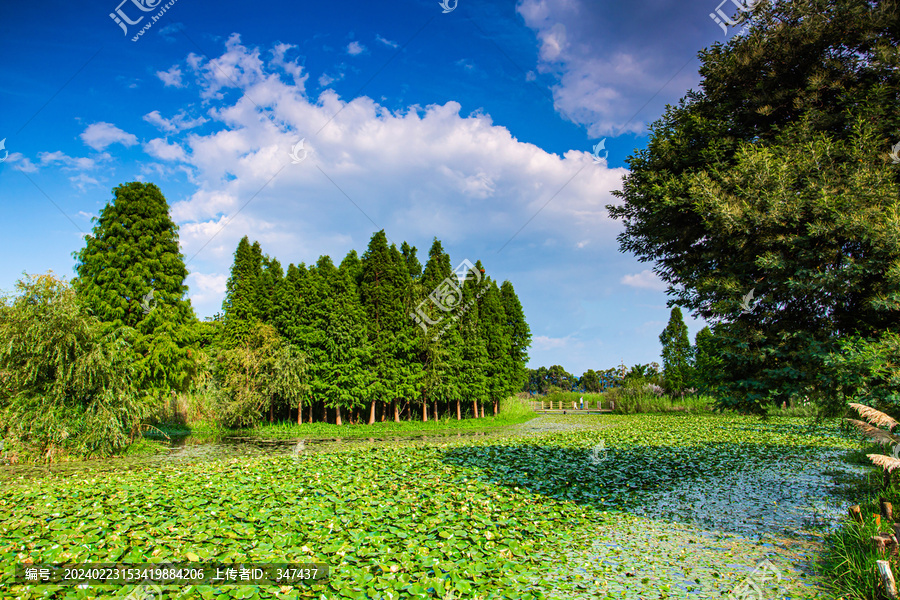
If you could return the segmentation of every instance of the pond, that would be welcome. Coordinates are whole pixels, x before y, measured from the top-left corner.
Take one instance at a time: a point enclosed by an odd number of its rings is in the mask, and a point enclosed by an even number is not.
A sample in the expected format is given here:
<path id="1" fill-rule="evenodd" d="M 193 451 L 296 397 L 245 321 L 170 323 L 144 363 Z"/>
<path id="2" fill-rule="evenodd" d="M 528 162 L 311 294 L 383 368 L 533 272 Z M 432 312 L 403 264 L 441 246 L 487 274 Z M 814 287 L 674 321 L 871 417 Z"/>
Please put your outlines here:
<path id="1" fill-rule="evenodd" d="M 258 588 L 252 597 L 467 598 L 724 598 L 768 568 L 764 599 L 826 597 L 815 576 L 815 562 L 824 534 L 844 517 L 849 502 L 842 496 L 840 482 L 861 472 L 842 458 L 856 444 L 830 425 L 812 425 L 802 419 L 673 415 L 544 416 L 503 430 L 370 438 L 284 440 L 187 438 L 173 441 L 162 454 L 41 468 L 0 466 L 5 493 L 0 500 L 0 560 L 7 564 L 29 558 L 37 562 L 183 560 L 188 553 L 203 560 L 319 561 L 333 566 L 329 582 L 286 590 Z M 166 587 L 167 597 L 246 597 L 247 590 Z M 86 590 L 78 598 L 126 594 L 127 588 Z M 46 592 L 34 586 L 17 590 L 19 597 Z"/>

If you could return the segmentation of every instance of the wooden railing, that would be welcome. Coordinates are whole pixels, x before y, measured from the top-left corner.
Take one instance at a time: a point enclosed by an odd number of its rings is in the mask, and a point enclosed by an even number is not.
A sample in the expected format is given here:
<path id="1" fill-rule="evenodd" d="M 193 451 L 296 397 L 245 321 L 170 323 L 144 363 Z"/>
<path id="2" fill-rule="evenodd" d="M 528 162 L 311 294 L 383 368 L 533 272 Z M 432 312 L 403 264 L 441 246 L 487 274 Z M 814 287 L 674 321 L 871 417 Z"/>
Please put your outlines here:
<path id="1" fill-rule="evenodd" d="M 574 411 L 603 410 L 614 410 L 614 403 L 611 401 L 605 403 L 600 400 L 579 402 L 581 401 L 563 401 L 541 400 L 531 400 L 531 406 L 532 410 L 570 410 Z"/>

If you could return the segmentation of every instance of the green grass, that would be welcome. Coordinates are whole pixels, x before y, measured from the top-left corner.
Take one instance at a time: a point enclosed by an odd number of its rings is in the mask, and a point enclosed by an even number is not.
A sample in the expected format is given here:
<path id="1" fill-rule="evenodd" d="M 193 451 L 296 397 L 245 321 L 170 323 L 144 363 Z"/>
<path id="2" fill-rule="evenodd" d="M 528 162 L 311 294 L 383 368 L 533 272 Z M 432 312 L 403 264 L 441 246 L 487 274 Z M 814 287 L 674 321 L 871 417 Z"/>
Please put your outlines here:
<path id="1" fill-rule="evenodd" d="M 825 548 L 820 561 L 820 567 L 828 576 L 835 595 L 850 600 L 879 600 L 882 596 L 877 591 L 881 585 L 876 569 L 876 561 L 882 558 L 874 549 L 871 537 L 880 532 L 892 532 L 891 523 L 882 520 L 880 526 L 876 526 L 875 515 L 880 513 L 880 499 L 883 498 L 897 508 L 894 513 L 896 520 L 900 520 L 900 486 L 897 474 L 893 476 L 891 486 L 885 490 L 883 486 L 883 470 L 872 465 L 866 454 L 890 454 L 890 447 L 872 445 L 866 442 L 864 447 L 849 452 L 847 456 L 848 462 L 867 466 L 865 472 L 844 482 L 846 489 L 845 493 L 850 499 L 847 505 L 859 503 L 864 520 L 861 525 L 846 515 L 839 529 L 825 538 Z M 900 574 L 900 561 L 895 557 L 888 557 L 895 576 Z"/>
<path id="2" fill-rule="evenodd" d="M 460 420 L 446 417 L 436 420 L 432 419 L 425 422 L 415 420 L 396 422 L 391 421 L 377 422 L 371 425 L 365 424 L 344 424 L 340 425 L 318 422 L 297 424 L 292 422 L 263 423 L 254 428 L 236 429 L 226 429 L 208 421 L 203 421 L 186 425 L 158 425 L 159 430 L 169 435 L 182 435 L 186 433 L 213 436 L 248 436 L 266 439 L 305 438 L 359 438 L 378 437 L 395 434 L 409 435 L 418 433 L 435 434 L 446 431 L 480 430 L 504 427 L 524 422 L 536 416 L 526 401 L 513 397 L 501 401 L 499 415 L 482 418 L 465 418 Z M 155 432 L 149 431 L 148 437 L 156 437 Z"/>

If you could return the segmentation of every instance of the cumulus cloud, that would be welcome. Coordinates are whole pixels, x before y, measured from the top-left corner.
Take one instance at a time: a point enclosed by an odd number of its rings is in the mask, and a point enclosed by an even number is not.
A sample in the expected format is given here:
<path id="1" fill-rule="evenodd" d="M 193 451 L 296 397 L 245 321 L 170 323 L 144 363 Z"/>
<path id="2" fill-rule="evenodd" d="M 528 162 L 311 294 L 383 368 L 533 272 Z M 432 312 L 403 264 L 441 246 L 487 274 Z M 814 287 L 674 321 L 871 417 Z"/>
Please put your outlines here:
<path id="1" fill-rule="evenodd" d="M 145 144 L 144 147 L 145 152 L 158 159 L 169 161 L 183 161 L 187 158 L 183 148 L 177 144 L 169 144 L 165 139 L 156 138 Z"/>
<path id="2" fill-rule="evenodd" d="M 163 82 L 166 87 L 183 87 L 184 85 L 182 81 L 183 75 L 180 67 L 176 65 L 172 67 L 167 71 L 158 71 L 156 74 L 159 79 Z"/>
<path id="3" fill-rule="evenodd" d="M 96 150 L 102 150 L 111 144 L 119 143 L 127 147 L 132 146 L 138 143 L 136 136 L 120 129 L 111 123 L 103 122 L 100 122 L 89 125 L 81 135 L 81 139 L 89 146 Z"/>
<path id="4" fill-rule="evenodd" d="M 367 49 L 363 45 L 356 41 L 353 41 L 348 44 L 347 49 L 347 53 L 353 56 L 363 53 Z"/>
<path id="5" fill-rule="evenodd" d="M 225 293 L 228 276 L 223 274 L 194 272 L 189 274 L 188 279 L 188 285 L 192 292 L 191 297 L 193 303 L 203 303 L 213 299 L 221 298 Z"/>
<path id="6" fill-rule="evenodd" d="M 459 243 L 488 257 L 503 249 L 502 259 L 516 264 L 518 253 L 550 243 L 555 252 L 578 252 L 579 260 L 595 261 L 598 250 L 614 248 L 620 225 L 610 219 L 604 206 L 615 201 L 609 191 L 620 187 L 624 169 L 593 163 L 590 153 L 576 149 L 559 155 L 518 140 L 484 113 L 462 114 L 458 101 L 392 110 L 367 97 L 345 99 L 329 88 L 311 97 L 303 84 L 284 76 L 288 47 L 265 51 L 243 45 L 237 36 L 230 37 L 222 54 L 209 59 L 188 55 L 185 83 L 208 105 L 204 130 L 180 128 L 192 118 L 163 117 L 156 110 L 144 117 L 167 135 L 145 143 L 145 151 L 163 164 L 156 169 L 170 173 L 183 169 L 197 189 L 170 202 L 185 256 L 208 273 L 227 272 L 237 241 L 246 234 L 283 262 L 314 262 L 320 254 L 330 254 L 337 262 L 351 247 L 363 252 L 373 231 L 384 228 L 392 241 L 441 239 L 447 248 Z M 290 151 L 301 138 L 309 158 L 292 165 Z M 589 238 L 593 243 L 576 250 L 576 245 Z M 225 88 L 239 91 L 224 99 Z"/>
<path id="7" fill-rule="evenodd" d="M 556 109 L 569 120 L 586 126 L 590 135 L 596 138 L 628 132 L 643 133 L 646 129 L 645 119 L 658 114 L 666 103 L 674 103 L 686 89 L 697 86 L 700 78 L 695 68 L 685 68 L 696 53 L 696 13 L 684 10 L 678 3 L 653 3 L 654 14 L 625 5 L 592 2 L 588 0 L 521 0 L 516 7 L 526 25 L 535 31 L 539 47 L 538 72 L 552 75 L 558 81 L 552 90 Z M 710 27 L 710 37 L 717 33 Z"/>
<path id="8" fill-rule="evenodd" d="M 621 279 L 621 283 L 625 285 L 641 289 L 646 289 L 656 291 L 664 291 L 668 286 L 651 270 L 644 269 L 639 273 L 626 275 Z"/>

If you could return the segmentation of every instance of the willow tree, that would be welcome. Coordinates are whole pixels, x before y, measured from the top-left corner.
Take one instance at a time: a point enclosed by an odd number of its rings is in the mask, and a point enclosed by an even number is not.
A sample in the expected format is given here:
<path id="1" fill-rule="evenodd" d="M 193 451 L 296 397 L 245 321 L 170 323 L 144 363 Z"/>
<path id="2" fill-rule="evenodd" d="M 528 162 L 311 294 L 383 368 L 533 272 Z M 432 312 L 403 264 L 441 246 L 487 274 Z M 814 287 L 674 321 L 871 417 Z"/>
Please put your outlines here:
<path id="1" fill-rule="evenodd" d="M 307 362 L 302 352 L 280 336 L 272 325 L 259 324 L 236 346 L 224 351 L 218 356 L 221 382 L 227 398 L 221 411 L 228 426 L 250 426 L 258 424 L 266 415 L 280 409 L 296 405 L 307 392 L 305 377 Z"/>
<path id="2" fill-rule="evenodd" d="M 0 436 L 8 441 L 7 451 L 21 453 L 23 457 L 49 461 L 62 454 L 87 455 L 107 455 L 119 451 L 131 442 L 150 413 L 150 397 L 138 391 L 132 373 L 131 355 L 128 343 L 121 334 L 123 330 L 102 323 L 85 308 L 69 285 L 51 274 L 25 277 L 16 284 L 18 294 L 0 303 L 0 377 Z"/>

